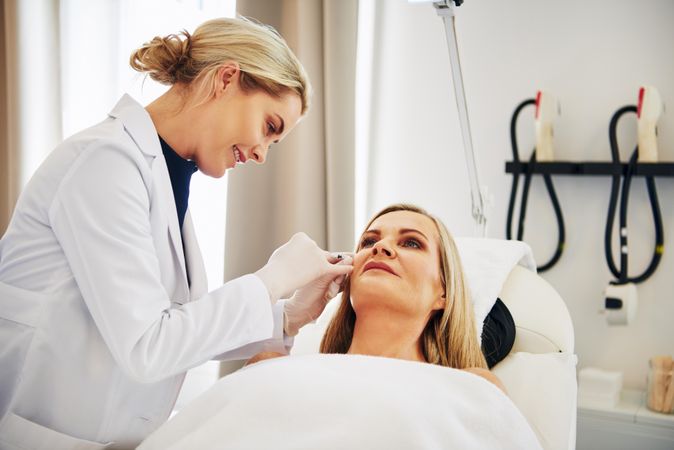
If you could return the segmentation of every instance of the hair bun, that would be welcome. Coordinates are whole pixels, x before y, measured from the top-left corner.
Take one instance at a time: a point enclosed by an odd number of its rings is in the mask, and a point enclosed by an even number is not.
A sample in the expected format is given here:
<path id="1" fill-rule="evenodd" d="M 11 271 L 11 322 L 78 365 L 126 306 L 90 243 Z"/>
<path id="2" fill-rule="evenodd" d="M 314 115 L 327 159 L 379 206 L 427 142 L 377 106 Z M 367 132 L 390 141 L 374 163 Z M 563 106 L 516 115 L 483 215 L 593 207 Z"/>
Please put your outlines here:
<path id="1" fill-rule="evenodd" d="M 169 85 L 179 82 L 185 82 L 190 80 L 186 76 L 184 68 L 190 64 L 190 54 L 192 43 L 192 36 L 184 30 L 178 34 L 171 34 L 163 37 L 157 36 L 137 50 L 130 56 L 130 63 L 131 67 L 140 72 L 147 72 L 152 79 L 162 84 Z M 182 40 L 180 35 L 185 36 Z"/>
<path id="2" fill-rule="evenodd" d="M 311 87 L 305 70 L 285 41 L 273 28 L 242 18 L 219 18 L 206 21 L 194 29 L 192 35 L 184 30 L 178 33 L 155 38 L 131 54 L 130 65 L 134 70 L 147 73 L 153 80 L 166 85 L 180 84 L 191 89 L 188 101 L 198 104 L 212 98 L 218 86 L 219 69 L 226 63 L 234 63 L 238 65 L 240 75 L 238 82 L 243 92 L 261 91 L 277 99 L 288 93 L 298 94 L 302 102 L 302 116 L 309 107 Z"/>

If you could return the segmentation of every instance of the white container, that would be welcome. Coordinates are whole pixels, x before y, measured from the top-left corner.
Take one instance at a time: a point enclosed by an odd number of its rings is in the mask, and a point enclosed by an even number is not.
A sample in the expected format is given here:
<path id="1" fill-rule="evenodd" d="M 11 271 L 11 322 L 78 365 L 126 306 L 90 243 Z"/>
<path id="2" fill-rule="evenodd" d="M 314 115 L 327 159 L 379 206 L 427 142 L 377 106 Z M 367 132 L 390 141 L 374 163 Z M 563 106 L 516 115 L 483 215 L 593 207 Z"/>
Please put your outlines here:
<path id="1" fill-rule="evenodd" d="M 674 414 L 674 381 L 672 359 L 671 357 L 654 357 L 649 360 L 649 369 L 647 379 L 647 388 L 646 405 L 650 410 L 661 413 L 670 414 Z"/>

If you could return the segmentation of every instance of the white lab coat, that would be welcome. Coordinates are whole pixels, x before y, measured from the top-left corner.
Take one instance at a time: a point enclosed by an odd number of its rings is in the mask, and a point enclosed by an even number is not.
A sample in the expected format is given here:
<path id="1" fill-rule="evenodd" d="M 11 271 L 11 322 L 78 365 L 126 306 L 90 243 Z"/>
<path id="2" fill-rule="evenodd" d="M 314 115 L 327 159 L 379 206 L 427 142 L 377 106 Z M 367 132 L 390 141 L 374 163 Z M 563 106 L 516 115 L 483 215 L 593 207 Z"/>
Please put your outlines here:
<path id="1" fill-rule="evenodd" d="M 0 247 L 0 448 L 70 448 L 87 449 L 129 447 L 138 443 L 169 417 L 187 370 L 217 356 L 223 359 L 246 358 L 263 349 L 283 347 L 282 302 L 272 306 L 265 286 L 256 275 L 245 275 L 208 294 L 203 264 L 188 210 L 181 235 L 169 176 L 155 128 L 146 110 L 129 96 L 123 96 L 105 121 L 64 141 L 50 154 L 23 191 Z"/>

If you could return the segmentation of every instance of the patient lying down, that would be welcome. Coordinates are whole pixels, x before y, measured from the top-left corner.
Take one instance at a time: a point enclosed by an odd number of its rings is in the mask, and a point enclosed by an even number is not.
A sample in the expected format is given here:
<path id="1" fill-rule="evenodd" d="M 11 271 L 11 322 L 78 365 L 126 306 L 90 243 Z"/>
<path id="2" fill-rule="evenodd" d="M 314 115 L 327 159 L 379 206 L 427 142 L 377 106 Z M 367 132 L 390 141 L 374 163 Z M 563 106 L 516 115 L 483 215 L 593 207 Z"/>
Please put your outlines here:
<path id="1" fill-rule="evenodd" d="M 524 416 L 506 395 L 500 381 L 489 372 L 478 342 L 472 311 L 454 242 L 440 222 L 417 208 L 398 205 L 384 210 L 373 218 L 360 239 L 354 258 L 354 270 L 345 282 L 341 302 L 322 339 L 320 353 L 280 358 L 280 353 L 260 353 L 242 369 L 223 378 L 183 409 L 141 444 L 139 450 L 238 449 L 342 449 L 346 448 L 393 449 L 403 448 L 540 449 L 539 442 Z"/>
<path id="2" fill-rule="evenodd" d="M 503 384 L 489 371 L 477 339 L 472 305 L 467 293 L 457 249 L 451 236 L 441 221 L 418 207 L 410 205 L 393 205 L 383 210 L 373 217 L 361 236 L 354 259 L 354 271 L 346 281 L 342 298 L 352 300 L 342 302 L 327 330 L 321 344 L 321 353 L 340 353 L 378 356 L 430 363 L 464 370 L 485 378 L 505 392 Z M 275 352 L 264 352 L 253 357 L 247 364 L 285 355 Z"/>

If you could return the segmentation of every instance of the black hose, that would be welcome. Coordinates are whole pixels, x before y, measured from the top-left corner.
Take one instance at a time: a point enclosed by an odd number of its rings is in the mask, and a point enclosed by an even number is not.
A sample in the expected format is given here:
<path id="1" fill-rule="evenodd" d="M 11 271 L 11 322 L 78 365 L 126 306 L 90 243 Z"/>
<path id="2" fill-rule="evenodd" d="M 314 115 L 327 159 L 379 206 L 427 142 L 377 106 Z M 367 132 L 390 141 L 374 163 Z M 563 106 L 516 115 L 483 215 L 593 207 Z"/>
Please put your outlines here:
<path id="1" fill-rule="evenodd" d="M 513 155 L 513 162 L 517 164 L 520 163 L 518 147 L 516 137 L 516 128 L 517 120 L 521 111 L 527 106 L 531 105 L 535 105 L 535 99 L 528 99 L 519 104 L 515 110 L 511 119 L 510 130 L 511 144 Z M 507 215 L 506 238 L 508 239 L 512 239 L 511 227 L 518 186 L 519 177 L 519 173 L 514 173 Z"/>
<path id="2" fill-rule="evenodd" d="M 558 244 L 554 254 L 550 260 L 536 269 L 541 273 L 551 268 L 560 258 L 563 252 L 565 239 L 565 230 L 563 217 L 560 205 L 553 185 L 551 176 L 548 174 L 543 174 L 544 182 L 554 210 L 558 226 Z M 536 164 L 536 150 L 534 149 L 530 158 L 527 171 L 524 175 L 524 182 L 520 206 L 520 211 L 517 232 L 517 240 L 523 240 L 524 228 L 528 198 L 532 175 Z M 535 105 L 535 99 L 528 99 L 519 104 L 515 110 L 512 117 L 510 127 L 511 143 L 513 154 L 513 160 L 516 164 L 520 163 L 518 146 L 516 136 L 516 126 L 519 115 L 526 106 Z M 517 172 L 513 174 L 513 180 L 507 215 L 506 234 L 507 239 L 512 239 L 512 235 L 511 228 L 518 185 L 518 181 L 520 173 Z"/>
<path id="3" fill-rule="evenodd" d="M 605 234 L 605 253 L 610 272 L 618 279 L 611 284 L 641 283 L 650 277 L 655 271 L 662 257 L 664 246 L 664 236 L 662 219 L 654 177 L 649 175 L 645 177 L 655 230 L 655 245 L 653 255 L 647 268 L 639 276 L 633 277 L 628 276 L 628 256 L 627 215 L 629 195 L 631 180 L 634 175 L 638 158 L 638 146 L 634 151 L 629 160 L 622 184 L 622 189 L 620 189 L 620 173 L 622 169 L 617 142 L 617 128 L 618 120 L 625 114 L 630 112 L 637 113 L 637 108 L 631 105 L 620 108 L 612 117 L 609 127 L 609 139 L 613 164 L 620 168 L 613 176 Z M 611 246 L 613 227 L 618 197 L 620 197 L 619 225 L 620 231 L 620 268 L 615 265 Z"/>
<path id="4" fill-rule="evenodd" d="M 537 268 L 539 272 L 544 272 L 554 266 L 561 257 L 564 249 L 565 237 L 565 230 L 563 217 L 561 209 L 552 181 L 551 175 L 544 173 L 543 178 L 557 219 L 558 227 L 558 245 L 551 259 L 545 264 Z"/>
<path id="5" fill-rule="evenodd" d="M 620 191 L 621 173 L 622 168 L 618 149 L 616 128 L 619 120 L 624 114 L 637 111 L 636 107 L 632 106 L 625 106 L 616 111 L 612 117 L 609 126 L 609 139 L 612 161 L 615 166 L 615 172 L 612 177 L 612 183 L 609 204 L 608 214 L 606 223 L 604 244 L 605 248 L 605 255 L 610 272 L 617 278 L 620 278 L 620 272 L 613 259 L 611 244 L 614 220 Z"/>

